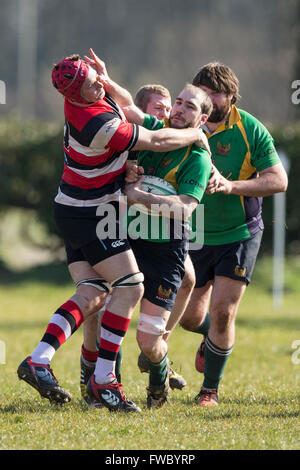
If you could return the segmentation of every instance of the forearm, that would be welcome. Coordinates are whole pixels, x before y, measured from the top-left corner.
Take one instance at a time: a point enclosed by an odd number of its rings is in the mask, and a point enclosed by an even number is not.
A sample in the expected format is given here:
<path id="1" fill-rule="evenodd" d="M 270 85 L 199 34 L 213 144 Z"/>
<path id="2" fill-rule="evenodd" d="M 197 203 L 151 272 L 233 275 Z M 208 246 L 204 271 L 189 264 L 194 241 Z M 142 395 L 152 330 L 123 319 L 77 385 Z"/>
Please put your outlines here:
<path id="1" fill-rule="evenodd" d="M 150 150 L 156 152 L 162 152 L 171 151 L 180 148 L 188 146 L 199 140 L 202 136 L 201 131 L 196 128 L 179 129 L 169 128 L 163 128 L 158 130 L 152 131 L 147 130 L 142 127 L 140 129 L 139 140 L 133 150 Z"/>
<path id="2" fill-rule="evenodd" d="M 181 201 L 179 196 L 174 195 L 170 196 L 165 196 L 157 195 L 140 190 L 135 190 L 134 198 L 130 200 L 130 204 L 141 204 L 150 209 L 155 210 L 155 206 L 158 208 L 163 205 L 170 207 L 172 206 L 181 209 L 184 205 Z"/>
<path id="3" fill-rule="evenodd" d="M 262 197 L 272 195 L 276 193 L 281 192 L 286 190 L 284 183 L 275 179 L 272 175 L 265 174 L 255 179 L 239 181 L 231 181 L 232 188 L 230 194 L 236 194 L 234 195 L 253 197 Z"/>
<path id="4" fill-rule="evenodd" d="M 157 131 L 154 137 L 154 143 L 155 147 L 161 151 L 169 151 L 174 150 L 178 148 L 187 146 L 192 144 L 199 139 L 199 133 L 198 129 L 194 128 L 180 129 L 165 128 Z"/>
<path id="5" fill-rule="evenodd" d="M 125 107 L 134 105 L 133 99 L 129 91 L 119 85 L 115 82 L 113 80 L 109 79 L 105 84 L 105 91 L 123 108 Z"/>
<path id="6" fill-rule="evenodd" d="M 137 124 L 142 126 L 144 122 L 145 116 L 145 115 L 133 102 L 131 105 L 127 106 L 123 106 L 123 111 L 125 115 L 128 122 Z"/>
<path id="7" fill-rule="evenodd" d="M 199 202 L 191 196 L 183 195 L 174 195 L 170 196 L 162 195 L 157 195 L 152 193 L 148 193 L 142 190 L 136 189 L 132 192 L 127 192 L 129 205 L 140 204 L 151 210 L 151 213 L 163 215 L 175 219 L 184 220 L 188 219 Z"/>

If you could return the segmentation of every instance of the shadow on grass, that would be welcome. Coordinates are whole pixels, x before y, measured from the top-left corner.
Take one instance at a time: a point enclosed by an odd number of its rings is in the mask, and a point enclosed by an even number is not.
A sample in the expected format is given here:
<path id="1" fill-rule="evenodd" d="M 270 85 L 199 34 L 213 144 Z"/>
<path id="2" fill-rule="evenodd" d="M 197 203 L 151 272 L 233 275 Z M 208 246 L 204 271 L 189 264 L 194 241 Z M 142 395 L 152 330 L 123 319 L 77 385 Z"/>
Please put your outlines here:
<path id="1" fill-rule="evenodd" d="M 4 404 L 3 401 L 0 404 L 0 414 L 14 414 L 18 416 L 23 413 L 34 413 L 57 412 L 61 413 L 62 412 L 70 412 L 76 410 L 82 412 L 89 412 L 91 411 L 83 400 L 79 399 L 73 399 L 72 402 L 66 405 L 62 405 L 55 403 L 50 403 L 49 400 L 45 399 L 38 398 L 39 396 L 37 392 L 34 394 L 32 399 L 23 399 L 25 400 L 16 399 L 10 402 Z"/>
<path id="2" fill-rule="evenodd" d="M 254 401 L 246 397 L 239 399 L 222 399 L 218 407 L 208 409 L 198 406 L 194 403 L 188 400 L 183 400 L 182 404 L 190 410 L 193 409 L 203 413 L 208 420 L 214 421 L 228 419 L 240 419 L 252 417 L 271 418 L 276 419 L 281 418 L 285 419 L 290 418 L 299 418 L 300 414 L 300 410 L 299 407 L 291 410 L 291 400 L 287 398 L 281 398 L 280 401 L 268 399 L 269 398 L 262 397 Z M 273 408 L 271 410 L 265 409 L 257 409 L 262 406 Z M 235 407 L 239 404 L 240 408 Z M 286 406 L 286 410 L 282 408 Z M 275 409 L 279 407 L 281 409 Z"/>
<path id="3" fill-rule="evenodd" d="M 16 286 L 16 284 L 21 283 L 32 282 L 45 283 L 57 285 L 66 285 L 72 282 L 65 262 L 55 262 L 43 265 L 39 265 L 22 271 L 15 271 L 10 269 L 6 266 L 0 261 L 0 282 L 2 286 Z"/>

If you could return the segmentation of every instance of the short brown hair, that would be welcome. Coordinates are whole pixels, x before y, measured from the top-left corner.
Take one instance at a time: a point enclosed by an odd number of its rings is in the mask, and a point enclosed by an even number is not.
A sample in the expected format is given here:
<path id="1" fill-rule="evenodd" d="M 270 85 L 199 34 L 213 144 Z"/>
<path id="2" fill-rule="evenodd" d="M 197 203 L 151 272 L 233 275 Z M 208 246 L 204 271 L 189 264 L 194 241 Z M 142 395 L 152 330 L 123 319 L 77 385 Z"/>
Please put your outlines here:
<path id="1" fill-rule="evenodd" d="M 233 71 L 227 66 L 218 62 L 212 62 L 203 66 L 196 75 L 193 80 L 192 84 L 198 87 L 205 86 L 220 93 L 224 93 L 228 95 L 233 93 L 232 104 L 236 103 L 240 97 L 239 92 L 239 81 L 237 77 Z"/>
<path id="2" fill-rule="evenodd" d="M 149 84 L 141 87 L 137 92 L 134 101 L 136 106 L 137 106 L 144 112 L 146 112 L 147 106 L 150 100 L 152 94 L 158 94 L 164 97 L 170 98 L 171 99 L 170 93 L 168 89 L 161 85 L 155 84 Z"/>
<path id="3" fill-rule="evenodd" d="M 201 104 L 201 110 L 202 114 L 207 114 L 209 117 L 213 109 L 213 105 L 211 100 L 208 94 L 203 90 L 193 84 L 187 83 L 186 82 L 185 89 L 187 89 L 196 92 L 201 92 L 202 97 Z"/>

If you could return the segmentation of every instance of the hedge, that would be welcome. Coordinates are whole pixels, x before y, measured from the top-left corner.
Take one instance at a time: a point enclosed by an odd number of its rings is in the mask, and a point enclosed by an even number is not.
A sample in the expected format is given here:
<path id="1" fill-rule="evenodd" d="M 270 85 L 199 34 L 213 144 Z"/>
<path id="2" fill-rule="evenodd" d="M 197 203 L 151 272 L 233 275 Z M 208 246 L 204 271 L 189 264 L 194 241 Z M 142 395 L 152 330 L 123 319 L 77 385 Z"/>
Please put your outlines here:
<path id="1" fill-rule="evenodd" d="M 62 142 L 63 136 L 63 123 L 56 124 L 27 119 L 23 120 L 14 114 L 7 119 L 0 120 L 0 162 L 1 166 L 0 181 L 0 209 L 4 210 L 13 207 L 36 210 L 39 218 L 46 226 L 50 233 L 57 233 L 52 214 L 52 206 L 62 172 L 63 166 Z M 287 154 L 290 162 L 289 185 L 286 197 L 286 233 L 287 249 L 289 253 L 300 253 L 300 213 L 298 204 L 300 200 L 298 191 L 300 184 L 300 121 L 284 126 L 268 126 L 274 138 L 276 147 Z M 271 250 L 274 217 L 273 212 L 273 196 L 264 198 L 264 213 L 265 231 L 263 248 L 266 252 Z"/>

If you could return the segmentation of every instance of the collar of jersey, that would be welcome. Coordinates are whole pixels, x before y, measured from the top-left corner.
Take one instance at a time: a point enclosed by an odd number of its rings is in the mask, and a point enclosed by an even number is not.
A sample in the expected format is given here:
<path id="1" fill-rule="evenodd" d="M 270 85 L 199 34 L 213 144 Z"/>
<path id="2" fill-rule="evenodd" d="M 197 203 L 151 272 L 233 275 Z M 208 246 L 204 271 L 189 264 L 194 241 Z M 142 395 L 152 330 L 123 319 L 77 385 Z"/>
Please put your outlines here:
<path id="1" fill-rule="evenodd" d="M 241 120 L 241 117 L 239 112 L 235 105 L 232 105 L 229 117 L 226 122 L 220 125 L 211 135 L 206 125 L 201 126 L 207 137 L 208 139 L 216 134 L 228 129 L 233 128 L 233 126 L 238 123 L 237 122 Z"/>

